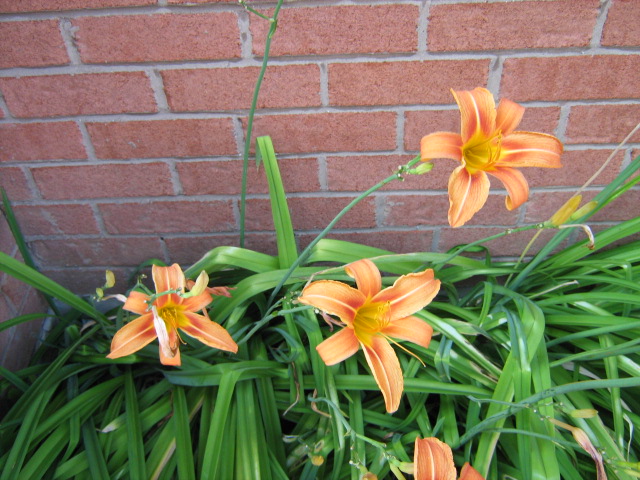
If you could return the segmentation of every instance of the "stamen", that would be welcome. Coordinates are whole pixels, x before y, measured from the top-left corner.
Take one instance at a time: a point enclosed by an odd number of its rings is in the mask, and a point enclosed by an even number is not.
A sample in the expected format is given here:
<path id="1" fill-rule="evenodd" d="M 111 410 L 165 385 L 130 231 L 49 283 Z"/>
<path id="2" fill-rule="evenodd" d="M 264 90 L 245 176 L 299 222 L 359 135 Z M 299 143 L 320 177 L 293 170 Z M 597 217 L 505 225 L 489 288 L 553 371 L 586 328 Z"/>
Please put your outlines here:
<path id="1" fill-rule="evenodd" d="M 380 332 L 380 335 L 388 341 L 392 343 L 400 348 L 410 355 L 417 359 L 421 364 L 424 367 L 426 367 L 425 363 L 414 353 L 410 351 L 409 350 L 387 335 Z"/>

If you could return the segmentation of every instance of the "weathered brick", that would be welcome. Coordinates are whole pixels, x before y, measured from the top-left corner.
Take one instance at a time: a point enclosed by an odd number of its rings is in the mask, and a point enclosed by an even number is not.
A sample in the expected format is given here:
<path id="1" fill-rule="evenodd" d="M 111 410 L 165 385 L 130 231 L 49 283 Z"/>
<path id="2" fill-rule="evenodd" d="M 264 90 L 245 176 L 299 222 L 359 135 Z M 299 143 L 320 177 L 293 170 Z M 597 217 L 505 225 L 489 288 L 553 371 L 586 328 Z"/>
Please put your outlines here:
<path id="1" fill-rule="evenodd" d="M 158 0 L 22 0 L 18 1 L 12 0 L 0 0 L 0 13 L 34 12 L 41 11 L 52 11 L 78 9 L 89 9 L 113 7 L 152 5 L 156 4 Z"/>
<path id="2" fill-rule="evenodd" d="M 67 64 L 69 60 L 63 40 L 58 26 L 58 22 L 54 20 L 44 20 L 42 21 L 21 21 L 0 23 L 0 68 L 46 66 Z"/>
<path id="3" fill-rule="evenodd" d="M 394 149 L 396 142 L 396 114 L 392 112 L 349 112 L 342 113 L 299 114 L 281 115 L 260 115 L 255 117 L 254 130 L 254 136 L 271 135 L 277 153 L 292 153 L 352 151 L 377 151 Z"/>
<path id="4" fill-rule="evenodd" d="M 242 161 L 238 160 L 222 161 L 192 162 L 184 161 L 177 163 L 177 169 L 183 189 L 184 195 L 220 195 L 229 194 L 233 195 L 241 193 L 242 175 Z M 279 166 L 285 192 L 310 192 L 317 191 L 320 187 L 318 176 L 318 169 L 317 160 L 312 158 L 303 159 L 279 159 Z M 251 161 L 247 173 L 247 192 L 252 193 L 268 193 L 268 186 L 263 166 L 256 168 L 255 164 Z"/>
<path id="5" fill-rule="evenodd" d="M 93 114 L 140 113 L 156 112 L 157 110 L 149 79 L 144 72 L 119 72 L 92 74 L 41 76 L 0 79 L 0 85 L 10 111 L 17 117 L 46 117 Z"/>
<path id="6" fill-rule="evenodd" d="M 627 136 L 640 121 L 640 105 L 619 105 L 587 105 L 575 106 L 571 108 L 566 134 L 567 143 L 619 143 Z M 640 142 L 640 132 L 638 132 L 629 140 L 633 142 Z"/>
<path id="7" fill-rule="evenodd" d="M 383 212 L 382 226 L 388 226 L 392 227 L 403 226 L 439 225 L 446 224 L 449 205 L 448 194 L 438 195 L 386 195 L 383 200 Z M 505 196 L 497 193 L 491 195 L 484 206 L 466 225 L 487 225 L 496 224 L 513 226 L 517 221 L 519 211 L 510 211 L 506 209 L 504 202 Z M 499 183 L 494 182 L 492 186 L 497 187 Z"/>
<path id="8" fill-rule="evenodd" d="M 73 20 L 73 25 L 79 28 L 75 35 L 82 61 L 87 63 L 142 62 L 201 60 L 235 58 L 240 56 L 240 37 L 235 13 L 227 12 L 218 13 L 136 15 L 77 18 Z"/>
<path id="9" fill-rule="evenodd" d="M 640 94 L 640 77 L 636 74 L 640 69 L 640 55 L 587 55 L 583 56 L 555 57 L 509 58 L 504 61 L 501 92 L 503 96 L 517 102 L 541 100 L 545 101 L 562 100 L 609 99 L 622 98 L 637 98 Z"/>
<path id="10" fill-rule="evenodd" d="M 526 205 L 526 209 L 525 222 L 530 223 L 535 223 L 544 222 L 550 219 L 565 203 L 570 198 L 575 194 L 575 192 L 557 191 L 553 192 L 539 191 L 535 191 L 531 193 L 530 200 Z M 594 196 L 594 192 L 588 191 L 583 193 L 583 198 L 582 205 L 591 200 Z"/>
<path id="11" fill-rule="evenodd" d="M 26 177 L 23 171 L 17 167 L 0 167 L 0 185 L 6 192 L 10 201 L 23 201 L 32 199 L 32 194 Z"/>
<path id="12" fill-rule="evenodd" d="M 296 230 L 323 229 L 352 199 L 348 197 L 290 197 L 288 201 L 293 225 Z M 337 223 L 336 228 L 371 228 L 375 226 L 375 206 L 372 198 L 367 198 L 358 204 Z M 247 203 L 246 225 L 248 230 L 272 230 L 273 226 L 270 202 L 266 199 L 249 199 Z"/>
<path id="13" fill-rule="evenodd" d="M 366 190 L 395 172 L 399 166 L 405 164 L 413 158 L 410 156 L 387 155 L 383 156 L 361 156 L 327 157 L 327 186 L 330 191 L 348 191 L 361 192 Z M 445 167 L 443 162 L 435 165 L 431 172 L 421 175 L 403 175 L 403 180 L 390 182 L 381 191 L 398 190 L 446 189 L 449 174 L 452 168 Z M 454 165 L 452 161 L 450 166 Z"/>
<path id="14" fill-rule="evenodd" d="M 105 270 L 108 269 L 112 271 L 116 278 L 116 284 L 114 288 L 108 290 L 109 294 L 119 293 L 124 294 L 132 285 L 128 284 L 128 280 L 134 272 L 134 270 L 140 262 L 135 265 L 128 268 L 107 266 L 97 267 L 85 266 L 80 270 L 76 267 L 53 267 L 43 268 L 40 272 L 66 288 L 77 294 L 95 294 L 95 289 L 102 286 L 105 281 Z M 150 271 L 143 269 L 143 273 L 150 277 Z M 152 284 L 147 284 L 152 288 Z"/>
<path id="15" fill-rule="evenodd" d="M 413 230 L 392 230 L 351 232 L 347 233 L 337 232 L 332 232 L 325 238 L 340 240 L 383 249 L 395 253 L 404 253 L 432 251 L 433 231 L 411 229 Z M 307 246 L 315 237 L 315 235 L 305 234 L 299 236 L 301 248 Z"/>
<path id="16" fill-rule="evenodd" d="M 30 242 L 34 255 L 38 262 L 49 267 L 118 266 L 127 266 L 139 264 L 150 258 L 164 258 L 160 240 L 156 237 L 112 237 L 110 238 L 73 238 L 38 240 Z"/>
<path id="17" fill-rule="evenodd" d="M 417 48 L 417 23 L 419 11 L 416 5 L 385 5 L 298 7 L 294 6 L 282 9 L 278 18 L 278 29 L 273 39 L 270 51 L 272 55 L 319 55 L 361 53 L 382 53 L 415 52 Z M 264 52 L 264 42 L 271 24 L 262 19 L 252 15 L 251 24 L 254 52 L 261 56 Z"/>
<path id="18" fill-rule="evenodd" d="M 193 69 L 183 70 L 169 70 L 161 72 L 170 108 L 174 111 L 207 111 L 245 109 L 250 107 L 257 78 L 260 69 L 256 67 L 238 68 Z M 257 108 L 272 108 L 311 107 L 320 105 L 320 71 L 317 65 L 290 65 L 271 67 L 267 69 L 258 99 Z"/>
<path id="19" fill-rule="evenodd" d="M 196 262 L 212 249 L 225 246 L 239 247 L 239 234 L 220 234 L 218 235 L 178 236 L 165 238 L 165 242 L 171 261 L 176 262 L 182 265 L 188 265 Z M 272 255 L 277 253 L 275 234 L 271 233 L 265 233 L 247 232 L 245 238 L 245 247 L 253 250 Z"/>
<path id="20" fill-rule="evenodd" d="M 171 120 L 134 121 L 126 122 L 91 123 L 87 125 L 97 156 L 104 159 L 179 157 L 192 157 L 235 154 L 237 149 L 233 133 L 233 127 L 230 119 L 179 119 Z"/>
<path id="21" fill-rule="evenodd" d="M 35 235 L 64 235 L 87 234 L 98 234 L 99 232 L 93 212 L 89 205 L 79 204 L 72 204 L 68 205 L 19 205 L 14 207 L 18 222 L 24 234 L 28 236 Z"/>
<path id="22" fill-rule="evenodd" d="M 588 46 L 599 9 L 599 0 L 574 0 L 570 2 L 564 1 L 527 1 L 500 3 L 464 3 L 449 5 L 434 5 L 429 11 L 428 38 L 428 48 L 432 51 L 461 51 L 575 47 Z"/>
<path id="23" fill-rule="evenodd" d="M 28 161 L 53 159 L 70 160 L 87 158 L 86 152 L 82 142 L 82 137 L 78 126 L 72 122 L 53 122 L 51 123 L 38 123 L 18 124 L 6 123 L 0 124 L 0 161 Z"/>
<path id="24" fill-rule="evenodd" d="M 329 102 L 334 105 L 378 105 L 452 103 L 450 88 L 458 90 L 469 89 L 486 84 L 488 76 L 489 60 L 439 60 L 404 62 L 337 63 L 329 65 Z"/>
<path id="25" fill-rule="evenodd" d="M 636 46 L 640 45 L 640 24 L 637 20 L 640 16 L 640 4 L 635 0 L 614 0 L 607 13 L 607 17 L 602 38 L 602 45 L 609 46 Z"/>
<path id="26" fill-rule="evenodd" d="M 170 171 L 167 165 L 163 163 L 141 163 L 139 164 L 123 164 L 47 167 L 31 169 L 33 176 L 43 198 L 51 200 L 114 197 L 160 196 L 173 194 Z"/>
<path id="27" fill-rule="evenodd" d="M 640 190 L 636 189 L 632 189 L 604 207 L 591 218 L 592 221 L 607 222 L 624 221 L 638 217 L 638 205 L 640 205 Z"/>
<path id="28" fill-rule="evenodd" d="M 180 200 L 182 201 L 164 201 L 103 204 L 98 206 L 108 232 L 114 234 L 151 234 L 197 232 L 226 232 L 236 230 L 236 225 L 232 202 L 216 200 L 198 201 Z"/>

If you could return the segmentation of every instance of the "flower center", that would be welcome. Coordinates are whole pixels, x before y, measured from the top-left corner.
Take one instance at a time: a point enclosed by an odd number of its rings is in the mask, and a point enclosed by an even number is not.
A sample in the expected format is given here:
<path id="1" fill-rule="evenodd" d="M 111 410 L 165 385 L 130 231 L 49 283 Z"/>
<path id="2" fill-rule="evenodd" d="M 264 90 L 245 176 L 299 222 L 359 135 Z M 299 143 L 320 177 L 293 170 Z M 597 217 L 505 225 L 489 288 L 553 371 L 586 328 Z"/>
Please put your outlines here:
<path id="1" fill-rule="evenodd" d="M 491 169 L 498 159 L 500 155 L 501 145 L 501 140 L 502 136 L 499 130 L 492 137 L 476 136 L 479 138 L 473 138 L 466 143 L 463 147 L 462 153 L 465 163 L 465 167 L 470 174 L 474 174 L 478 171 L 487 171 Z"/>
<path id="2" fill-rule="evenodd" d="M 370 345 L 373 336 L 385 328 L 390 323 L 390 307 L 389 302 L 374 302 L 366 304 L 358 310 L 353 323 L 354 330 L 357 338 L 366 345 Z"/>

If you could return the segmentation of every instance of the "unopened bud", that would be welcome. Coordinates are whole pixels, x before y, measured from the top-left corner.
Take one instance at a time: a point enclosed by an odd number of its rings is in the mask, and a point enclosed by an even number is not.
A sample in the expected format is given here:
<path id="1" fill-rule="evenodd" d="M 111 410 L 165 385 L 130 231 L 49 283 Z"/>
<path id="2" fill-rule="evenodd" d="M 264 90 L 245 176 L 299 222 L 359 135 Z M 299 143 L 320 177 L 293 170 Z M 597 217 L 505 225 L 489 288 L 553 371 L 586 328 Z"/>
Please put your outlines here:
<path id="1" fill-rule="evenodd" d="M 577 195 L 572 197 L 553 215 L 549 221 L 549 223 L 555 227 L 557 227 L 564 224 L 576 211 L 582 199 L 582 195 Z"/>
<path id="2" fill-rule="evenodd" d="M 598 414 L 597 410 L 593 409 L 576 409 L 569 412 L 570 416 L 574 418 L 592 418 L 598 415 Z"/>
<path id="3" fill-rule="evenodd" d="M 361 478 L 361 480 L 378 480 L 378 476 L 370 472 L 366 472 Z"/>
<path id="4" fill-rule="evenodd" d="M 407 174 L 408 173 L 411 174 L 419 175 L 427 173 L 431 171 L 434 165 L 432 162 L 423 162 L 415 168 L 408 170 Z"/>
<path id="5" fill-rule="evenodd" d="M 323 465 L 324 461 L 324 457 L 320 455 L 313 455 L 309 458 L 311 458 L 311 463 L 315 466 L 319 466 Z"/>
<path id="6" fill-rule="evenodd" d="M 594 201 L 590 201 L 581 207 L 574 213 L 572 214 L 571 218 L 572 220 L 576 220 L 580 218 L 594 210 L 597 206 L 598 202 Z"/>
<path id="7" fill-rule="evenodd" d="M 106 270 L 105 274 L 106 280 L 104 287 L 105 288 L 112 288 L 115 284 L 115 276 L 113 272 L 109 270 Z"/>

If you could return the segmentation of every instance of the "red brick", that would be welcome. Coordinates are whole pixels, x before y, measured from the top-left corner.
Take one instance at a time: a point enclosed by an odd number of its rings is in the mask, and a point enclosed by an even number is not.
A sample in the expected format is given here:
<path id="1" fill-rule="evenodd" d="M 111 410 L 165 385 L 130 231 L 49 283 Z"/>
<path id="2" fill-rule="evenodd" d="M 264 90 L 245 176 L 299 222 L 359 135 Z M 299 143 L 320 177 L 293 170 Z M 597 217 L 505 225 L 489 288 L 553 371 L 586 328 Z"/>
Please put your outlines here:
<path id="1" fill-rule="evenodd" d="M 428 48 L 432 51 L 453 51 L 549 48 L 588 46 L 598 13 L 599 7 L 599 0 L 574 0 L 570 2 L 562 1 L 528 1 L 484 4 L 478 3 L 464 3 L 449 5 L 434 5 L 429 11 L 428 38 Z"/>
<path id="2" fill-rule="evenodd" d="M 165 120 L 95 123 L 88 123 L 87 127 L 98 158 L 126 159 L 131 158 L 188 157 L 237 154 L 237 150 L 233 132 L 233 127 L 230 119 L 180 119 L 176 120 Z"/>
<path id="3" fill-rule="evenodd" d="M 562 167 L 558 169 L 536 168 L 524 168 L 520 170 L 525 176 L 531 188 L 550 186 L 574 186 L 578 187 L 585 183 L 599 168 L 610 154 L 612 150 L 575 150 L 564 152 L 561 158 Z M 618 174 L 623 158 L 623 152 L 619 152 L 616 158 L 598 178 L 594 184 L 601 185 L 608 183 Z"/>
<path id="4" fill-rule="evenodd" d="M 213 3 L 222 3 L 237 4 L 237 0 L 168 0 L 168 4 L 192 4 Z M 252 3 L 266 2 L 270 2 L 273 0 L 252 0 Z"/>
<path id="5" fill-rule="evenodd" d="M 6 192 L 10 201 L 20 201 L 29 200 L 33 197 L 31 191 L 24 173 L 19 167 L 0 167 L 0 185 Z"/>
<path id="6" fill-rule="evenodd" d="M 128 6 L 154 5 L 158 0 L 22 0 L 18 1 L 12 0 L 0 0 L 0 13 L 34 12 L 41 11 L 52 11 L 78 9 L 87 9 Z"/>
<path id="7" fill-rule="evenodd" d="M 17 117 L 45 117 L 92 114 L 141 113 L 153 112 L 157 110 L 149 79 L 144 72 L 119 72 L 92 74 L 41 76 L 0 79 L 0 85 L 10 111 Z"/>
<path id="8" fill-rule="evenodd" d="M 624 221 L 638 217 L 638 205 L 640 205 L 640 190 L 636 189 L 632 189 L 625 193 L 620 197 L 604 207 L 592 217 L 590 221 L 610 222 L 615 221 Z"/>
<path id="9" fill-rule="evenodd" d="M 384 205 L 382 225 L 394 227 L 401 226 L 442 225 L 446 225 L 449 206 L 448 194 L 444 193 L 440 195 L 389 195 L 382 199 Z M 511 226 L 517 223 L 518 211 L 508 211 L 505 206 L 505 196 L 496 193 L 491 195 L 484 207 L 469 221 L 467 225 L 506 225 Z M 501 186 L 498 182 L 493 181 L 494 188 Z"/>
<path id="10" fill-rule="evenodd" d="M 602 38 L 602 45 L 609 46 L 636 46 L 640 45 L 640 24 L 637 20 L 640 16 L 640 4 L 635 0 L 614 0 L 607 13 L 607 17 Z"/>
<path id="11" fill-rule="evenodd" d="M 426 104 L 439 103 L 447 104 L 452 102 L 451 88 L 458 90 L 469 89 L 487 84 L 489 60 L 430 60 L 432 61 L 357 63 L 333 64 L 329 66 L 329 95 L 330 103 L 336 105 L 389 105 L 422 103 Z"/>
<path id="12" fill-rule="evenodd" d="M 404 147 L 410 151 L 419 151 L 421 138 L 430 133 L 441 131 L 460 132 L 460 114 L 458 108 L 454 110 L 436 110 L 410 111 L 405 113 L 405 132 Z M 560 107 L 528 107 L 525 111 L 522 121 L 516 130 L 539 132 L 553 134 L 557 126 L 560 113 Z"/>
<path id="13" fill-rule="evenodd" d="M 327 184 L 329 191 L 346 191 L 363 192 L 389 176 L 401 165 L 405 164 L 413 158 L 412 156 L 386 155 L 384 156 L 361 156 L 331 157 L 327 158 Z M 447 167 L 443 163 L 436 163 L 432 171 L 421 175 L 403 174 L 403 180 L 395 180 L 383 187 L 382 191 L 401 190 L 446 189 L 448 178 L 452 169 L 453 162 Z"/>
<path id="14" fill-rule="evenodd" d="M 299 7 L 282 8 L 278 18 L 278 27 L 271 46 L 271 55 L 320 55 L 339 54 L 416 52 L 418 43 L 417 32 L 418 7 L 411 5 L 365 5 L 361 6 Z M 264 44 L 270 23 L 253 15 L 251 21 L 251 30 L 254 41 L 254 52 L 259 55 L 264 54 Z"/>
<path id="15" fill-rule="evenodd" d="M 171 174 L 167 165 L 163 163 L 143 163 L 139 164 L 125 164 L 47 167 L 32 169 L 33 177 L 44 199 L 73 199 L 115 197 L 159 196 L 174 194 L 171 179 Z"/>
<path id="16" fill-rule="evenodd" d="M 7 347 L 2 349 L 1 364 L 11 371 L 17 371 L 27 366 L 29 361 L 42 326 L 42 319 L 38 319 L 23 323 L 13 327 L 8 331 L 2 332 L 4 337 L 9 340 Z M 46 311 L 46 306 L 40 294 L 35 290 L 31 288 L 26 288 L 22 287 L 22 306 L 18 313 L 20 314 L 41 313 Z"/>
<path id="17" fill-rule="evenodd" d="M 46 66 L 67 64 L 69 60 L 63 40 L 58 26 L 58 22 L 54 20 L 46 20 L 42 21 L 31 21 L 9 22 L 0 23 L 0 68 Z"/>
<path id="18" fill-rule="evenodd" d="M 185 195 L 211 195 L 237 194 L 241 193 L 242 175 L 242 161 L 238 160 L 229 161 L 179 162 L 177 168 Z M 279 166 L 285 192 L 312 192 L 320 189 L 317 160 L 312 158 L 304 159 L 279 159 Z M 250 160 L 247 176 L 247 192 L 252 193 L 268 193 L 268 186 L 263 166 L 256 168 L 254 161 Z M 210 179 L 224 179 L 224 181 L 210 181 Z"/>
<path id="19" fill-rule="evenodd" d="M 633 129 L 640 121 L 640 105 L 584 105 L 571 107 L 569 121 L 566 133 L 567 143 L 620 143 Z M 629 140 L 633 142 L 640 142 L 640 132 L 638 132 Z"/>
<path id="20" fill-rule="evenodd" d="M 79 28 L 75 35 L 82 61 L 87 63 L 144 62 L 222 59 L 239 57 L 241 52 L 240 47 L 240 37 L 235 13 L 223 12 L 221 13 L 137 15 L 94 17 L 86 17 L 73 20 L 73 25 Z"/>
<path id="21" fill-rule="evenodd" d="M 276 115 L 264 115 L 256 116 L 254 127 L 254 136 L 271 135 L 276 153 L 285 153 L 355 151 L 374 151 L 395 149 L 396 143 L 396 114 L 392 112 L 373 112 L 359 113 L 350 112 L 346 113 L 335 113 Z"/>
<path id="22" fill-rule="evenodd" d="M 58 122 L 54 123 L 41 123 L 15 124 L 5 123 L 0 125 L 0 161 L 27 161 L 57 159 L 66 160 L 83 159 L 87 158 L 80 131 L 76 124 L 72 122 Z"/>
<path id="23" fill-rule="evenodd" d="M 333 218 L 353 199 L 348 197 L 293 197 L 288 200 L 293 225 L 296 230 L 324 229 Z M 368 198 L 358 204 L 337 223 L 336 228 L 371 228 L 376 226 L 375 217 L 375 207 L 373 199 Z M 255 199 L 250 199 L 247 203 L 246 225 L 248 230 L 272 230 L 273 226 L 270 204 L 269 200 Z"/>
<path id="24" fill-rule="evenodd" d="M 164 201 L 106 204 L 98 205 L 108 232 L 114 234 L 151 234 L 195 232 L 226 232 L 237 229 L 231 201 L 212 200 L 206 201 Z"/>
<path id="25" fill-rule="evenodd" d="M 256 67 L 238 68 L 193 69 L 185 70 L 168 70 L 161 73 L 170 108 L 174 111 L 206 111 L 244 109 L 250 108 L 254 89 L 260 68 Z M 320 106 L 320 73 L 317 65 L 292 65 L 267 68 L 258 99 L 257 108 L 283 108 Z"/>
<path id="26" fill-rule="evenodd" d="M 45 265 L 49 268 L 54 267 L 66 267 L 103 266 L 107 267 L 118 266 L 129 266 L 139 264 L 150 258 L 164 258 L 160 240 L 156 237 L 112 237 L 110 238 L 73 238 L 38 240 L 30 242 L 35 257 L 39 263 Z"/>
<path id="27" fill-rule="evenodd" d="M 97 234 L 99 231 L 91 207 L 83 204 L 69 204 L 71 205 L 16 206 L 15 211 L 18 222 L 25 235 L 52 235 Z"/>
<path id="28" fill-rule="evenodd" d="M 411 231 L 404 230 L 352 232 L 348 233 L 335 232 L 331 232 L 326 238 L 346 241 L 359 244 L 383 249 L 395 253 L 406 253 L 432 251 L 433 231 L 424 230 L 426 231 L 412 229 Z M 300 242 L 301 246 L 307 246 L 316 236 L 305 234 L 300 236 Z"/>
<path id="29" fill-rule="evenodd" d="M 225 246 L 239 247 L 239 234 L 230 235 L 226 234 L 221 235 L 207 235 L 189 236 L 167 237 L 165 241 L 171 261 L 187 266 L 196 262 L 212 249 Z M 245 238 L 245 247 L 257 251 L 273 255 L 277 253 L 275 234 L 271 233 L 263 233 L 247 232 Z"/>
<path id="30" fill-rule="evenodd" d="M 17 250 L 15 240 L 9 228 L 8 224 L 4 215 L 0 215 L 0 251 L 1 251 L 9 255 L 14 255 Z M 0 271 L 0 283 L 2 283 L 4 274 Z"/>
<path id="31" fill-rule="evenodd" d="M 640 77 L 636 74 L 640 69 L 640 55 L 600 55 L 594 56 L 511 58 L 504 60 L 501 94 L 505 97 L 517 102 L 541 100 L 545 101 L 564 100 L 607 99 L 635 97 L 640 96 Z"/>
<path id="32" fill-rule="evenodd" d="M 121 293 L 124 294 L 128 288 L 132 287 L 132 284 L 128 284 L 128 280 L 134 272 L 134 267 L 127 268 L 106 266 L 97 267 L 86 266 L 81 269 L 74 267 L 68 267 L 64 268 L 58 267 L 43 268 L 40 272 L 71 291 L 79 295 L 86 294 L 95 294 L 95 289 L 102 286 L 105 281 L 105 270 L 108 269 L 114 272 L 116 279 L 116 284 L 114 288 L 108 290 L 109 294 Z M 150 271 L 145 270 L 144 273 L 150 277 Z M 147 285 L 153 288 L 151 283 L 147 282 Z"/>

